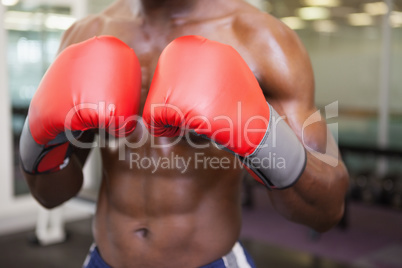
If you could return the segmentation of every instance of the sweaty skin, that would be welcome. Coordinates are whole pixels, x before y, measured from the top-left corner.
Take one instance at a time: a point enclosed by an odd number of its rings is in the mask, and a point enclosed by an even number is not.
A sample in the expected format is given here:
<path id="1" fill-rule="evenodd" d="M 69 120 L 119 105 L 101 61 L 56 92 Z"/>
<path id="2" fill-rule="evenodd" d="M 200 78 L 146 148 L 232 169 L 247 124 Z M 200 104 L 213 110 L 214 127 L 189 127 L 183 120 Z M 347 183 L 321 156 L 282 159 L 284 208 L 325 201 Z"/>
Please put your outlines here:
<path id="1" fill-rule="evenodd" d="M 257 78 L 269 103 L 283 116 L 300 139 L 312 150 L 323 153 L 329 153 L 327 157 L 338 162 L 335 167 L 327 164 L 308 152 L 307 166 L 299 181 L 291 188 L 279 191 L 267 191 L 275 208 L 288 219 L 311 227 L 319 231 L 326 231 L 339 221 L 343 213 L 344 198 L 348 185 L 348 176 L 342 160 L 337 156 L 338 147 L 332 140 L 327 145 L 327 130 L 325 121 L 319 121 L 302 130 L 304 121 L 317 110 L 314 104 L 314 80 L 311 65 L 307 54 L 296 34 L 278 20 L 239 0 L 118 0 L 100 14 L 90 16 L 74 24 L 64 35 L 60 50 L 72 44 L 83 41 L 96 35 L 112 35 L 122 40 L 135 50 L 142 67 L 141 113 L 144 105 L 159 55 L 166 45 L 174 39 L 184 35 L 200 35 L 210 39 L 231 45 L 241 54 Z M 240 189 L 244 171 L 232 155 L 197 137 L 182 138 L 174 145 L 156 148 L 150 144 L 166 145 L 172 142 L 172 138 L 152 138 L 141 123 L 127 139 L 116 142 L 106 137 L 100 137 L 108 146 L 102 148 L 103 176 L 93 228 L 94 238 L 104 260 L 113 267 L 198 267 L 209 263 L 228 253 L 239 236 L 241 224 Z M 68 166 L 57 173 L 33 176 L 26 174 L 32 193 L 40 203 L 49 208 L 57 206 L 77 194 L 82 184 L 82 168 L 89 150 L 76 149 Z M 142 168 L 133 160 L 146 158 L 156 160 L 172 156 L 182 160 L 172 168 Z M 217 168 L 205 167 L 197 160 L 214 158 L 225 159 L 228 168 Z M 94 134 L 89 132 L 81 139 L 91 141 Z M 203 149 L 194 149 L 190 142 L 207 147 Z M 136 144 L 141 141 L 142 145 L 134 148 L 125 144 Z M 123 157 L 118 155 L 124 149 Z"/>

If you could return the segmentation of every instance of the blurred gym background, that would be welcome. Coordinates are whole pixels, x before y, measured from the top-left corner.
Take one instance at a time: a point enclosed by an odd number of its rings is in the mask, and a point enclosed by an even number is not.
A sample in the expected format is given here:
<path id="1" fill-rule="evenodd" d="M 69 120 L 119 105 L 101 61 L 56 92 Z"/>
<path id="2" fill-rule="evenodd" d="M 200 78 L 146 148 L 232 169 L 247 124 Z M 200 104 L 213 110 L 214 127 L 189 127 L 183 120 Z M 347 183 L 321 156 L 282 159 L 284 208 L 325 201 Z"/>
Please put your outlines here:
<path id="1" fill-rule="evenodd" d="M 320 235 L 305 227 L 289 223 L 274 212 L 262 188 L 245 177 L 242 241 L 256 259 L 258 267 L 402 267 L 402 10 L 402 0 L 248 0 L 254 5 L 280 19 L 297 33 L 309 52 L 314 68 L 316 83 L 316 103 L 337 140 L 351 176 L 351 182 L 345 215 L 339 226 L 327 233 Z M 82 194 L 62 207 L 53 211 L 42 210 L 32 198 L 18 166 L 18 140 L 30 101 L 43 75 L 57 53 L 62 33 L 75 21 L 89 14 L 98 13 L 114 0 L 1 0 L 0 11 L 0 116 L 0 170 L 2 177 L 0 181 L 0 267 L 78 267 L 83 261 L 91 242 L 90 219 L 93 214 L 96 191 L 100 179 L 99 153 L 95 150 L 90 161 L 85 168 L 86 179 Z"/>

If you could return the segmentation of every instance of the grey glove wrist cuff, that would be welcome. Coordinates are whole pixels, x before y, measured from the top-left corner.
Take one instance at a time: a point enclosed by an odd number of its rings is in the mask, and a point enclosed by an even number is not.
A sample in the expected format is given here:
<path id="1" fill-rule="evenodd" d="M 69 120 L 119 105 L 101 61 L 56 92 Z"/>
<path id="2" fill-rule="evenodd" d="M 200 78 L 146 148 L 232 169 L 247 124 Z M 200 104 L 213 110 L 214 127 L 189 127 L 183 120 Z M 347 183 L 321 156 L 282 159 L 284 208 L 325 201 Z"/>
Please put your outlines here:
<path id="1" fill-rule="evenodd" d="M 38 174 L 38 166 L 43 157 L 51 150 L 56 147 L 68 141 L 64 133 L 62 133 L 53 140 L 46 145 L 48 146 L 38 144 L 34 139 L 29 128 L 28 117 L 24 124 L 20 139 L 19 147 L 20 159 L 23 170 L 28 173 L 33 174 Z M 63 163 L 60 163 L 60 169 L 64 168 L 68 164 L 69 160 L 70 150 L 67 150 L 66 156 Z"/>
<path id="2" fill-rule="evenodd" d="M 295 184 L 305 169 L 307 159 L 305 149 L 293 131 L 284 120 L 284 119 L 280 117 L 276 111 L 270 105 L 270 122 L 264 137 L 256 150 L 249 156 L 244 159 L 244 163 L 261 179 L 268 188 L 282 189 L 287 188 Z"/>
<path id="3" fill-rule="evenodd" d="M 23 168 L 25 172 L 30 173 L 36 173 L 36 170 L 41 158 L 43 157 L 45 150 L 45 146 L 39 144 L 34 140 L 30 131 L 28 121 L 28 117 L 24 124 L 20 139 L 19 148 L 20 156 L 20 160 Z"/>

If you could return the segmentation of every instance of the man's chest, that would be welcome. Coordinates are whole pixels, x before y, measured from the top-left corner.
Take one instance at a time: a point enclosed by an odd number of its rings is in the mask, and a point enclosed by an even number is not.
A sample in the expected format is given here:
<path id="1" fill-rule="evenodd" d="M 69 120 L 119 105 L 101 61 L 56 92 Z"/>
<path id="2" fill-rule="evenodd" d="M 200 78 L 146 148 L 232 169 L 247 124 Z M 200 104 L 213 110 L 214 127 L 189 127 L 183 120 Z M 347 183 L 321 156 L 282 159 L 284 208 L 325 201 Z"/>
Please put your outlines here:
<path id="1" fill-rule="evenodd" d="M 197 35 L 232 46 L 242 57 L 246 62 L 257 78 L 259 73 L 257 62 L 258 58 L 252 48 L 248 48 L 243 40 L 233 32 L 232 28 L 224 24 L 201 24 L 187 26 L 161 29 L 157 29 L 142 27 L 137 25 L 129 27 L 125 25 L 110 27 L 105 27 L 103 33 L 115 36 L 120 39 L 132 48 L 136 54 L 141 66 L 142 81 L 141 106 L 145 103 L 145 100 L 152 82 L 159 58 L 164 48 L 172 41 L 180 36 L 191 35 Z M 209 63 L 213 66 L 213 61 Z"/>

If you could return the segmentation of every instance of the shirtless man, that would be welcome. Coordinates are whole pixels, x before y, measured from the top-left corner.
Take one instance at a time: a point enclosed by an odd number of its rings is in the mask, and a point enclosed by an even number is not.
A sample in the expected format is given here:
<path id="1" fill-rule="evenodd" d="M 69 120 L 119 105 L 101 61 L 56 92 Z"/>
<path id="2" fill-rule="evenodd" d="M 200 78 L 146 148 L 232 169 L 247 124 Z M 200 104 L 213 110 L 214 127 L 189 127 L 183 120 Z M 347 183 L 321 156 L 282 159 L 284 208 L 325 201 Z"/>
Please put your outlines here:
<path id="1" fill-rule="evenodd" d="M 116 37 L 135 50 L 141 67 L 142 77 L 138 114 L 142 114 L 159 57 L 166 46 L 176 38 L 189 35 L 197 35 L 232 46 L 245 61 L 257 79 L 266 99 L 279 115 L 285 116 L 287 123 L 306 148 L 305 168 L 295 184 L 284 190 L 267 190 L 273 205 L 279 213 L 289 220 L 309 226 L 320 232 L 328 230 L 338 222 L 343 214 L 344 199 L 348 184 L 348 175 L 343 163 L 336 153 L 327 157 L 337 161 L 337 165 L 330 165 L 313 155 L 314 152 L 337 152 L 337 145 L 333 142 L 327 143 L 328 132 L 325 121 L 319 121 L 302 130 L 304 121 L 317 110 L 314 104 L 314 80 L 311 66 L 307 53 L 295 33 L 278 20 L 241 0 L 117 0 L 101 14 L 90 16 L 74 24 L 63 36 L 60 51 L 71 45 L 87 40 L 95 36 L 108 35 Z M 165 137 L 147 138 L 145 143 L 135 148 L 119 143 L 121 147 L 105 146 L 101 149 L 103 165 L 103 179 L 99 194 L 93 228 L 96 247 L 92 252 L 88 267 L 156 267 L 200 267 L 213 263 L 217 268 L 217 262 L 231 267 L 228 260 L 231 253 L 235 252 L 241 226 L 240 192 L 243 170 L 240 166 L 229 169 L 222 169 L 199 165 L 195 168 L 195 153 L 201 153 L 207 157 L 229 158 L 234 163 L 236 158 L 231 154 L 214 146 L 207 146 L 203 149 L 194 149 L 191 143 L 207 145 L 213 142 L 192 135 L 171 146 L 175 138 Z M 69 162 L 58 171 L 41 173 L 25 172 L 33 196 L 44 206 L 52 209 L 75 196 L 82 186 L 82 167 L 90 149 L 74 149 Z M 152 168 L 143 168 L 132 164 L 129 157 L 118 160 L 122 145 L 126 155 L 155 159 L 168 156 L 172 153 L 183 159 L 190 159 L 189 169 L 184 170 L 179 167 L 175 169 L 160 168 L 153 172 Z M 125 140 L 134 144 L 149 134 L 141 121 Z M 80 139 L 86 141 L 93 139 L 93 133 L 86 131 Z M 24 161 L 28 152 L 21 150 L 21 157 Z M 168 144 L 168 147 L 153 146 L 152 142 L 159 145 Z"/>

